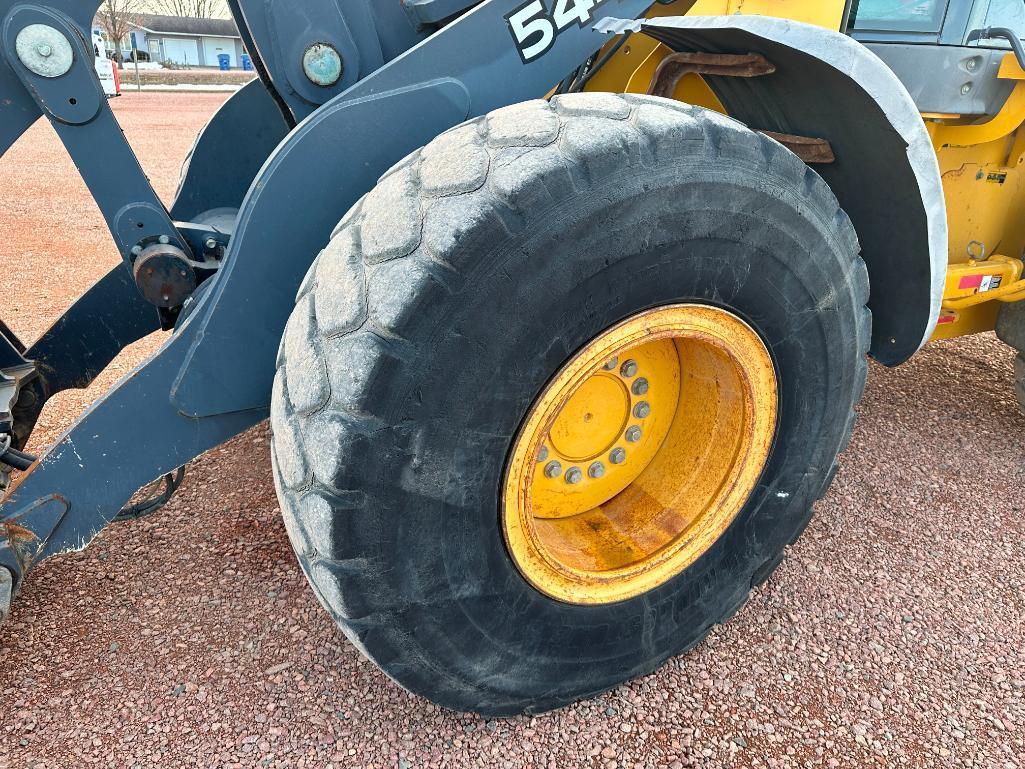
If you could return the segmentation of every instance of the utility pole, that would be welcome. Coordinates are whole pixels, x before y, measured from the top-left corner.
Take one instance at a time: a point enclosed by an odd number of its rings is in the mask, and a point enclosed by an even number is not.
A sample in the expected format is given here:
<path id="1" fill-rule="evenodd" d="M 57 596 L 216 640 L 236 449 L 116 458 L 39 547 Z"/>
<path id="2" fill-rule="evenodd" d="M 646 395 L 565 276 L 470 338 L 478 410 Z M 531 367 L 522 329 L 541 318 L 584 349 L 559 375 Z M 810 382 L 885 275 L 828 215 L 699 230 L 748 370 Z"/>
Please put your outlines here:
<path id="1" fill-rule="evenodd" d="M 130 36 L 132 47 L 132 56 L 134 64 L 135 76 L 137 87 L 137 91 L 141 92 L 141 81 L 139 73 L 138 60 L 138 51 L 135 35 L 134 31 Z"/>

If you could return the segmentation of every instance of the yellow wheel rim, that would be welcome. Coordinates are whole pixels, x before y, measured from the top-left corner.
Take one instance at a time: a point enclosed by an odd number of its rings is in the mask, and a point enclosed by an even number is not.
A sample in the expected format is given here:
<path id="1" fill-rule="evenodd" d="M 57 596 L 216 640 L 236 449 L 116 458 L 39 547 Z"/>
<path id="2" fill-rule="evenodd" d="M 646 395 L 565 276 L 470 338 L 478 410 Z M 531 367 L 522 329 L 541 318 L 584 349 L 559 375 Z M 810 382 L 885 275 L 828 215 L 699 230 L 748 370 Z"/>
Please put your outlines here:
<path id="1" fill-rule="evenodd" d="M 566 363 L 534 404 L 517 437 L 506 470 L 502 504 L 502 524 L 507 546 L 520 572 L 534 587 L 553 598 L 577 604 L 604 604 L 635 597 L 668 582 L 699 558 L 728 528 L 747 501 L 764 468 L 776 429 L 777 385 L 773 363 L 763 342 L 745 322 L 728 311 L 703 305 L 671 305 L 642 312 L 603 332 Z"/>

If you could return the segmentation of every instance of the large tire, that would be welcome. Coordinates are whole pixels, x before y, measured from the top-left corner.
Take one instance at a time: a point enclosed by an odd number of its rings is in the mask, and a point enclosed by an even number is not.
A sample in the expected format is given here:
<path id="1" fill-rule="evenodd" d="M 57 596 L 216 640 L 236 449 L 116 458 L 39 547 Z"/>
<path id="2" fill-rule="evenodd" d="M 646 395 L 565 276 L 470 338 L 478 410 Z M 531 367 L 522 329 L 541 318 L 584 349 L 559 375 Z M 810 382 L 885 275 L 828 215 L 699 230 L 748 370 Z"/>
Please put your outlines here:
<path id="1" fill-rule="evenodd" d="M 1025 412 L 1025 303 L 1019 302 L 1003 304 L 999 310 L 995 329 L 997 337 L 1016 351 L 1017 355 L 1013 364 L 1014 390 L 1016 398 L 1021 408 Z"/>
<path id="2" fill-rule="evenodd" d="M 805 527 L 852 432 L 855 406 L 865 385 L 870 328 L 867 275 L 852 226 L 824 181 L 782 146 L 721 115 L 655 97 L 575 94 L 508 107 L 448 131 L 398 164 L 345 216 L 303 284 L 281 345 L 272 408 L 275 478 L 288 533 L 319 598 L 352 642 L 402 686 L 448 707 L 494 715 L 544 711 L 593 694 L 648 671 L 699 642 L 713 625 L 729 618 L 781 560 L 785 548 Z M 558 602 L 529 586 L 507 553 L 498 519 L 504 464 L 521 421 L 548 380 L 575 350 L 617 321 L 650 306 L 697 301 L 731 309 L 756 329 L 771 351 L 779 380 L 779 431 L 760 482 L 731 527 L 698 561 L 670 581 L 637 598 L 593 607 Z"/>
<path id="3" fill-rule="evenodd" d="M 1019 352 L 1015 359 L 1014 364 L 1015 392 L 1017 400 L 1022 410 L 1025 411 L 1025 353 Z"/>

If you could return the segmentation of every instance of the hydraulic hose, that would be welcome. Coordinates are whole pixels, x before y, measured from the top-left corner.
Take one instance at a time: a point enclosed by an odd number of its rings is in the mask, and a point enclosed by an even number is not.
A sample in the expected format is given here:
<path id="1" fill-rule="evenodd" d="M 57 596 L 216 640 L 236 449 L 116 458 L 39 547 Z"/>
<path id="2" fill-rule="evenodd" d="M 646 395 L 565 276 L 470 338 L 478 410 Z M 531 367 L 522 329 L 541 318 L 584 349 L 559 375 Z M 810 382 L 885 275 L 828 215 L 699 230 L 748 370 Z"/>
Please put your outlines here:
<path id="1" fill-rule="evenodd" d="M 36 458 L 30 454 L 21 451 L 10 446 L 11 439 L 9 435 L 0 436 L 0 464 L 5 464 L 19 471 L 27 471 L 36 460 Z"/>

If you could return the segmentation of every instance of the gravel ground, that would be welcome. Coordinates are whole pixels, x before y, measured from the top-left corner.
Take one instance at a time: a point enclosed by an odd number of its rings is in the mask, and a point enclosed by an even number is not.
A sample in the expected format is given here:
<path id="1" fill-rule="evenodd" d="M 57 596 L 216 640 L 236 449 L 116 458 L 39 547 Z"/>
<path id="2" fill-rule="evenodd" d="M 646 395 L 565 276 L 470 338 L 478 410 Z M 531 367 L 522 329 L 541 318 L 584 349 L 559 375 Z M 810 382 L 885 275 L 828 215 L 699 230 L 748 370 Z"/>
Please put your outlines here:
<path id="1" fill-rule="evenodd" d="M 53 559 L 32 573 L 0 638 L 0 766 L 135 766 L 418 767 L 939 766 L 1021 767 L 1025 753 L 1025 557 L 1023 541 L 1025 422 L 1011 395 L 1011 354 L 989 335 L 932 345 L 898 371 L 873 366 L 858 428 L 836 481 L 808 530 L 783 565 L 729 624 L 715 630 L 701 646 L 650 676 L 554 714 L 494 721 L 447 712 L 400 690 L 348 645 L 307 588 L 286 540 L 270 479 L 267 428 L 260 426 L 193 463 L 182 489 L 165 510 L 141 522 L 109 528 L 86 552 Z M 5 297 L 4 318 L 29 338 L 116 259 L 99 216 L 48 126 L 39 126 L 0 165 L 0 265 L 23 259 L 14 300 Z M 114 104 L 119 117 L 161 195 L 170 195 L 192 136 L 223 95 L 127 95 Z M 47 412 L 36 440 L 49 441 L 93 393 L 64 395 Z M 154 344 L 151 340 L 128 351 L 115 366 L 117 374 Z"/>

